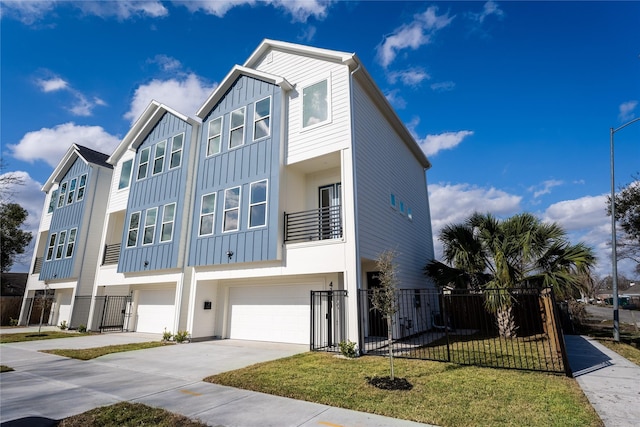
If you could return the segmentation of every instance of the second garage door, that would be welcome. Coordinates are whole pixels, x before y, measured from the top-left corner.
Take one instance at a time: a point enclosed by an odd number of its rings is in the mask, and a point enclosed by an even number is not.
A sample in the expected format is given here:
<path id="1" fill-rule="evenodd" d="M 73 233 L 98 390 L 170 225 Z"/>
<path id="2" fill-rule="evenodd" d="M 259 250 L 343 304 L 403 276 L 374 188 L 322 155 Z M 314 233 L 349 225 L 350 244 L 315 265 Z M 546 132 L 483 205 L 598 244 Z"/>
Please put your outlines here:
<path id="1" fill-rule="evenodd" d="M 246 286 L 229 288 L 229 338 L 238 339 L 292 343 L 308 344 L 310 339 L 310 291 L 314 289 L 314 285 L 282 285 L 278 286 Z"/>
<path id="2" fill-rule="evenodd" d="M 136 332 L 161 333 L 166 329 L 171 332 L 173 327 L 175 310 L 174 305 L 175 293 L 175 289 L 163 289 L 159 290 L 143 290 L 139 291 L 137 312 L 137 325 Z"/>

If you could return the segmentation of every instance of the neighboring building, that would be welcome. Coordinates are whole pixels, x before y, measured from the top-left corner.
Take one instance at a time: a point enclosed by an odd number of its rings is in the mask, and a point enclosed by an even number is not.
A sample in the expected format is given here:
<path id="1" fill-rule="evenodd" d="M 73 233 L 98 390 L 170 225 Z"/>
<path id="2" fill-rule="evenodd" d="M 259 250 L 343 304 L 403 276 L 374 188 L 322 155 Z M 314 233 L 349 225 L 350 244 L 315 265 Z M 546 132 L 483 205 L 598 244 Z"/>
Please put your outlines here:
<path id="1" fill-rule="evenodd" d="M 194 339 L 216 337 L 298 343 L 310 343 L 310 291 L 347 290 L 346 307 L 340 307 L 341 338 L 356 341 L 368 334 L 366 322 L 358 317 L 358 290 L 376 286 L 375 259 L 383 250 L 396 250 L 401 288 L 423 288 L 429 285 L 423 273 L 424 264 L 434 257 L 425 170 L 431 165 L 355 54 L 265 40 L 242 66 L 235 65 L 192 118 L 153 101 L 106 162 L 115 167 L 107 204 L 104 209 L 100 261 L 93 282 L 94 301 L 89 323 L 92 330 L 109 327 L 109 313 L 122 313 L 121 328 L 150 332 L 188 330 Z"/>
<path id="2" fill-rule="evenodd" d="M 73 143 L 42 188 L 46 195 L 42 217 L 36 239 L 35 248 L 20 318 L 20 324 L 36 323 L 39 319 L 32 318 L 35 297 L 45 291 L 53 300 L 50 315 L 44 322 L 57 325 L 64 321 L 70 324 L 73 317 L 75 325 L 87 324 L 97 261 L 100 251 L 99 243 L 103 227 L 103 221 L 112 173 L 112 166 L 106 163 L 107 155 Z"/>

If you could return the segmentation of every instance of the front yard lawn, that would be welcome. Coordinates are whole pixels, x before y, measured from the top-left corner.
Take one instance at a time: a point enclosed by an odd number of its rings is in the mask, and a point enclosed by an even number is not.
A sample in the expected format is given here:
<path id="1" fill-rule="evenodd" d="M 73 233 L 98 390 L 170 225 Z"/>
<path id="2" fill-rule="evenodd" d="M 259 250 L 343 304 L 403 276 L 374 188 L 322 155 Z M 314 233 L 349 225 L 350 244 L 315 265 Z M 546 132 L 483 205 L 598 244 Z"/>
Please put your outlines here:
<path id="1" fill-rule="evenodd" d="M 152 407 L 139 403 L 122 402 L 113 405 L 96 408 L 81 414 L 64 419 L 58 425 L 58 427 L 114 426 L 125 427 L 151 426 L 158 427 L 204 427 L 206 424 L 188 418 L 159 408 Z"/>
<path id="2" fill-rule="evenodd" d="M 344 408 L 443 426 L 508 426 L 601 426 L 602 422 L 574 380 L 563 376 L 540 373 L 475 367 L 428 361 L 403 359 L 395 359 L 396 376 L 406 378 L 414 387 L 409 391 L 384 391 L 369 385 L 365 377 L 389 376 L 389 362 L 387 357 L 366 356 L 355 359 L 343 359 L 327 353 L 306 353 L 287 358 L 255 365 L 242 369 L 209 377 L 205 381 Z"/>
<path id="3" fill-rule="evenodd" d="M 0 333 L 0 344 L 5 343 L 12 343 L 30 341 L 73 337 L 84 336 L 88 333 L 67 332 L 57 331 L 41 331 L 43 332 L 9 333 Z"/>
<path id="4" fill-rule="evenodd" d="M 90 360 L 107 354 L 153 348 L 166 345 L 164 342 L 156 341 L 154 342 L 150 342 L 134 343 L 81 349 L 61 349 L 41 350 L 41 352 L 82 360 Z"/>

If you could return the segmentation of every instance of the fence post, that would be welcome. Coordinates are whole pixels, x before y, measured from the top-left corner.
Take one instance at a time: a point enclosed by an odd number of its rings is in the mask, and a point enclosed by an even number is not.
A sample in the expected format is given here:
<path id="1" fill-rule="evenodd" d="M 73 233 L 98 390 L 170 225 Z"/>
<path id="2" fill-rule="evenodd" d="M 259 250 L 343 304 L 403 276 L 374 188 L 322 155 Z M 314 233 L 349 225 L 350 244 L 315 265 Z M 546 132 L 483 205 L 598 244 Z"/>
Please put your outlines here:
<path id="1" fill-rule="evenodd" d="M 440 288 L 440 292 L 442 299 L 442 314 L 445 333 L 446 340 L 447 356 L 447 361 L 451 363 L 450 346 L 449 327 L 448 316 L 446 308 L 446 296 L 444 288 Z"/>
<path id="2" fill-rule="evenodd" d="M 552 288 L 547 288 L 548 293 L 551 306 L 551 310 L 550 315 L 553 316 L 553 323 L 557 332 L 556 339 L 561 354 L 565 372 L 566 376 L 573 379 L 572 371 L 569 363 L 565 343 L 559 318 L 558 314 L 556 311 L 557 307 L 553 290 Z"/>

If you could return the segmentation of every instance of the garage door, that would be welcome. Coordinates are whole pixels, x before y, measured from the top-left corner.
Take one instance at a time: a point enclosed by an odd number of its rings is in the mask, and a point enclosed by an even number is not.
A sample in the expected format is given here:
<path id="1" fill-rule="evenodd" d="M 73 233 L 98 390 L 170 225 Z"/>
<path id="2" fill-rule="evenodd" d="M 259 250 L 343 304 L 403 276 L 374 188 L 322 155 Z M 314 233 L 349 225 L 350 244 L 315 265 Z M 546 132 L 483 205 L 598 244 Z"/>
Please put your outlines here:
<path id="1" fill-rule="evenodd" d="M 137 314 L 137 323 L 136 332 L 162 333 L 165 328 L 172 333 L 177 331 L 172 331 L 174 322 L 174 315 L 175 311 L 174 307 L 175 289 L 169 289 L 165 290 L 139 290 Z"/>
<path id="2" fill-rule="evenodd" d="M 310 340 L 310 291 L 318 286 L 302 285 L 282 285 L 280 286 L 251 286 L 230 288 L 229 297 L 230 319 L 229 337 L 235 339 L 239 339 L 263 341 L 308 344 Z"/>

